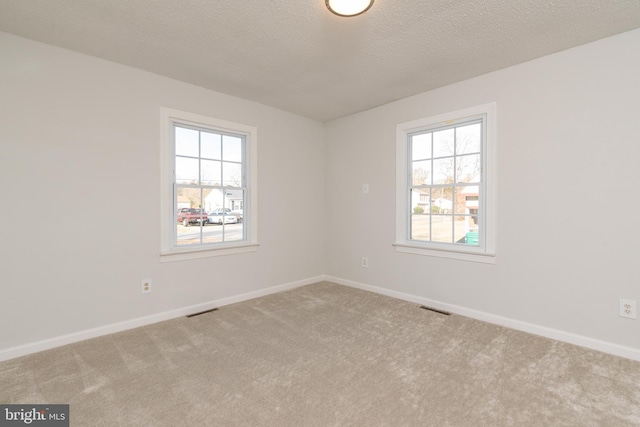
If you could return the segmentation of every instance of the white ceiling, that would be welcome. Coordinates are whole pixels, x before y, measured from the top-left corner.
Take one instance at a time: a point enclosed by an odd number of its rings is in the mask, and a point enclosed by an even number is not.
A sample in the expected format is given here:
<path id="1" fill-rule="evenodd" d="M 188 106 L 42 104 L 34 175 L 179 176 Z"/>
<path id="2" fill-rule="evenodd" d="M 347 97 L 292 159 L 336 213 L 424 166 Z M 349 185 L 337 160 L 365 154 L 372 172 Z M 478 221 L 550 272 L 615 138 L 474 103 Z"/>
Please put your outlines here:
<path id="1" fill-rule="evenodd" d="M 128 65 L 323 121 L 332 119 L 612 35 L 640 27 L 640 0 L 378 0 L 366 14 L 351 18 L 340 18 L 327 11 L 321 0 L 0 0 L 0 30 Z"/>

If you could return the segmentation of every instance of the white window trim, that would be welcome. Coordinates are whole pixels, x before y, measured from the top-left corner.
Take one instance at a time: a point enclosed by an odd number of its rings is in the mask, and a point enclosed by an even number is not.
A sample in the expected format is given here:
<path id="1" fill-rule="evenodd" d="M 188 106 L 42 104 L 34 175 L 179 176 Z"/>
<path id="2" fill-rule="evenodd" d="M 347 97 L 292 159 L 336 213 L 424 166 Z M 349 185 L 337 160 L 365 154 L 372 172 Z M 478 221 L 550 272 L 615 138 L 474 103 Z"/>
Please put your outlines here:
<path id="1" fill-rule="evenodd" d="M 173 109 L 161 107 L 161 233 L 160 262 L 167 262 L 244 253 L 257 251 L 258 245 L 257 166 L 257 128 L 255 127 Z M 243 207 L 246 230 L 246 240 L 219 244 L 212 246 L 207 245 L 183 247 L 174 246 L 175 232 L 173 189 L 173 163 L 174 151 L 171 140 L 171 134 L 174 121 L 188 125 L 211 128 L 232 133 L 245 135 L 246 141 L 246 169 L 247 193 L 246 198 L 248 206 Z"/>
<path id="2" fill-rule="evenodd" d="M 398 124 L 396 130 L 396 239 L 394 246 L 397 252 L 407 253 L 483 263 L 495 264 L 496 256 L 496 229 L 497 199 L 496 195 L 497 171 L 496 156 L 497 152 L 496 139 L 496 103 L 489 103 L 435 116 Z M 434 242 L 421 242 L 409 239 L 408 211 L 409 207 L 408 179 L 409 175 L 407 158 L 408 152 L 408 135 L 428 127 L 445 126 L 463 122 L 480 115 L 486 115 L 486 134 L 483 144 L 482 168 L 484 172 L 485 188 L 483 219 L 484 233 L 484 248 L 480 248 L 449 244 L 441 244 Z"/>

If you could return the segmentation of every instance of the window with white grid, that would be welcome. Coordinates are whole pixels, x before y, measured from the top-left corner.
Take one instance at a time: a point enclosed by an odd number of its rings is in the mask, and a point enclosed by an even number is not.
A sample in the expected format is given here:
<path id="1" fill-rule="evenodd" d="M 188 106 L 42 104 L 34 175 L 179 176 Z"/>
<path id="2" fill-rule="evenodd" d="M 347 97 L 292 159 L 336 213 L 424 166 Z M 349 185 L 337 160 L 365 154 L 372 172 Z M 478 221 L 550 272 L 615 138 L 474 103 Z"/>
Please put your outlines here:
<path id="1" fill-rule="evenodd" d="M 492 262 L 495 251 L 494 225 L 495 207 L 495 194 L 493 190 L 495 171 L 494 157 L 495 143 L 494 128 L 495 104 L 490 104 L 401 124 L 397 128 L 397 222 L 396 247 L 399 251 L 487 262 Z"/>
<path id="2" fill-rule="evenodd" d="M 257 249 L 255 160 L 257 131 L 252 127 L 170 109 L 163 109 L 163 212 L 162 257 L 167 261 L 244 252 Z"/>

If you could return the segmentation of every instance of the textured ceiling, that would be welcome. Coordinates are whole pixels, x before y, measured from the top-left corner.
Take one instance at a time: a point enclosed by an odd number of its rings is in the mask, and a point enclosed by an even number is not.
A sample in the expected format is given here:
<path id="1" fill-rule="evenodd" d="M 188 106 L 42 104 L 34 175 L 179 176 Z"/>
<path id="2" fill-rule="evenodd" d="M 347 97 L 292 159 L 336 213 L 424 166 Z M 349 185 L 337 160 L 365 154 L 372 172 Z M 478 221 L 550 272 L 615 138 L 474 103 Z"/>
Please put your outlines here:
<path id="1" fill-rule="evenodd" d="M 332 119 L 612 35 L 640 27 L 640 0 L 378 0 L 366 14 L 351 18 L 340 18 L 327 11 L 321 0 L 0 0 L 0 30 L 128 65 L 323 121 Z"/>

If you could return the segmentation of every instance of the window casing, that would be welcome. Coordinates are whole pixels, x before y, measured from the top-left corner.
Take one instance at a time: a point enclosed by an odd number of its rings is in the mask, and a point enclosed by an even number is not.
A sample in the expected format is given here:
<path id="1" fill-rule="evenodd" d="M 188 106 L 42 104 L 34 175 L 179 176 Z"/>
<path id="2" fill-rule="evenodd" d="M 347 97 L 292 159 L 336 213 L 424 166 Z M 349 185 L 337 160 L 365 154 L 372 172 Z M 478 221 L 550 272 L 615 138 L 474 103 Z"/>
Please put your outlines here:
<path id="1" fill-rule="evenodd" d="M 397 158 L 396 251 L 490 263 L 495 263 L 495 105 L 493 103 L 397 125 Z"/>
<path id="2" fill-rule="evenodd" d="M 162 108 L 162 216 L 161 261 L 172 261 L 255 251 L 257 247 L 257 179 L 256 174 L 257 130 L 253 127 L 171 109 Z"/>

